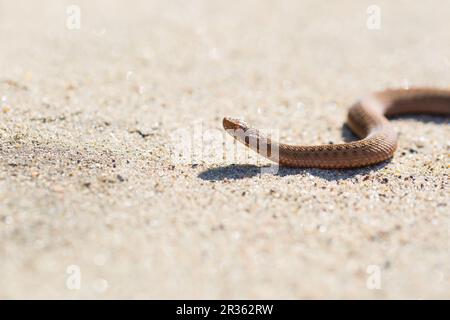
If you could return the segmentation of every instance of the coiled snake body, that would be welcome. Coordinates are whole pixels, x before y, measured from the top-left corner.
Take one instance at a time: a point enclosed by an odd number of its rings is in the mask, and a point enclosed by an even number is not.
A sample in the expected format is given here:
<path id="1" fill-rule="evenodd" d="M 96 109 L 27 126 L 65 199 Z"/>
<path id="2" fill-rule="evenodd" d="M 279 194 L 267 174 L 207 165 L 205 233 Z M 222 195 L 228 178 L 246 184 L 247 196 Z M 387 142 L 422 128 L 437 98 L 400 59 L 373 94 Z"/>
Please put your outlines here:
<path id="1" fill-rule="evenodd" d="M 352 168 L 366 166 L 381 162 L 392 157 L 397 146 L 397 135 L 394 129 L 386 117 L 407 114 L 419 114 L 450 115 L 450 90 L 418 88 L 416 89 L 409 89 L 389 90 L 373 93 L 361 99 L 351 107 L 348 113 L 347 124 L 351 129 L 361 140 L 341 144 L 308 146 L 283 144 L 264 136 L 259 130 L 252 128 L 245 122 L 241 120 L 227 117 L 223 119 L 223 128 L 237 140 L 264 156 L 284 166 L 297 167 L 338 168 Z"/>

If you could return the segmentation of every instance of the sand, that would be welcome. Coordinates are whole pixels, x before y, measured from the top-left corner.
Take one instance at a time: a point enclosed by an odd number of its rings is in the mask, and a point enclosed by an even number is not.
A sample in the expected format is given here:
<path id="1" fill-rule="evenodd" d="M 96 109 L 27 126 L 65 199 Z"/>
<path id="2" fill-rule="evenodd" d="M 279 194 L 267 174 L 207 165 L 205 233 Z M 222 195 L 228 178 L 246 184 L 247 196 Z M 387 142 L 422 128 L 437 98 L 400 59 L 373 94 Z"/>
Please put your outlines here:
<path id="1" fill-rule="evenodd" d="M 302 143 L 335 142 L 355 138 L 343 125 L 349 106 L 364 93 L 391 87 L 434 86 L 448 89 L 450 81 L 450 31 L 447 25 L 450 2 L 444 1 L 242 1 L 75 1 L 82 15 L 78 30 L 72 1 L 0 1 L 0 298 L 268 298 L 298 299 L 303 298 L 450 298 L 450 223 L 448 205 L 448 159 L 450 130 L 447 119 L 428 116 L 404 117 L 392 120 L 400 135 L 399 148 L 391 162 L 356 170 L 281 169 L 275 174 L 260 174 L 267 162 L 250 155 L 248 159 L 224 159 L 224 148 L 234 147 L 232 139 L 221 135 L 222 116 L 241 116 L 260 127 L 274 129 L 284 141 Z M 186 141 L 198 141 L 198 132 L 204 137 L 195 156 L 180 159 L 175 137 L 184 132 Z M 367 28 L 368 7 L 376 2 L 381 12 L 380 29 Z"/>

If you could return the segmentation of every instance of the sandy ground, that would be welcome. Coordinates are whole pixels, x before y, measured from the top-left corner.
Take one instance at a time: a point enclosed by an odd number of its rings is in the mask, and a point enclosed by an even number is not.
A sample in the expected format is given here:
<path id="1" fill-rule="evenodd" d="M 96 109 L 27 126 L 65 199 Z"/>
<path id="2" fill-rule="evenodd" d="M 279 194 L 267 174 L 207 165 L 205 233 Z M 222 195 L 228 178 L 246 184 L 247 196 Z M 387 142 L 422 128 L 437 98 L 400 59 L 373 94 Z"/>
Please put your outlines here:
<path id="1" fill-rule="evenodd" d="M 0 298 L 429 298 L 450 298 L 450 231 L 448 203 L 449 120 L 425 115 L 392 120 L 400 134 L 399 149 L 392 161 L 360 170 L 280 169 L 277 174 L 259 174 L 266 162 L 256 158 L 224 160 L 222 147 L 233 146 L 232 138 L 221 136 L 221 118 L 225 115 L 239 115 L 259 126 L 279 130 L 282 140 L 302 143 L 337 142 L 354 138 L 343 126 L 348 108 L 363 93 L 390 87 L 425 86 L 450 87 L 450 31 L 448 27 L 449 1 L 198 1 L 1 1 L 0 5 Z M 199 131 L 203 136 L 203 155 L 179 159 L 174 133 L 187 132 L 187 141 Z M 373 3 L 381 9 L 380 30 L 367 29 L 367 9 Z M 73 29 L 73 11 L 66 12 L 67 6 L 74 3 L 81 9 L 81 29 Z"/>

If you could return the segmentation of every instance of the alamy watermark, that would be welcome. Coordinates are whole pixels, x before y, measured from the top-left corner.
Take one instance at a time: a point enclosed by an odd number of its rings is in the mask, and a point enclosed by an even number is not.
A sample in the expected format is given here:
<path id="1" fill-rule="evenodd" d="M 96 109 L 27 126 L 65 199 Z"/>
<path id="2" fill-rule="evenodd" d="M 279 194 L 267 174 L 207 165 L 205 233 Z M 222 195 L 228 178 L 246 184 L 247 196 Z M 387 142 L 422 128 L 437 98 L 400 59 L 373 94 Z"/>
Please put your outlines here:
<path id="1" fill-rule="evenodd" d="M 78 291 L 82 289 L 82 279 L 81 268 L 77 265 L 74 264 L 67 266 L 66 271 L 67 276 L 66 281 L 66 286 L 68 290 L 74 291 Z M 102 293 L 106 291 L 109 286 L 108 281 L 102 278 L 97 278 L 93 280 L 95 281 L 91 281 L 91 286 L 94 291 L 98 293 Z M 103 266 L 104 262 L 103 257 L 96 257 L 95 263 L 99 266 Z"/>
<path id="2" fill-rule="evenodd" d="M 199 122 L 191 126 L 174 130 L 170 135 L 170 149 L 171 159 L 173 164 L 210 164 L 219 165 L 242 164 L 254 164 L 261 165 L 262 158 L 257 156 L 255 151 L 264 157 L 268 158 L 274 162 L 261 167 L 261 174 L 268 173 L 276 174 L 278 170 L 279 149 L 278 142 L 279 130 L 259 130 L 257 134 L 255 130 L 251 129 L 247 130 L 242 129 L 228 130 L 209 128 L 205 128 L 203 122 Z M 237 137 L 233 141 L 232 136 Z"/>
<path id="3" fill-rule="evenodd" d="M 369 265 L 366 270 L 367 274 L 369 275 L 366 281 L 366 285 L 369 290 L 380 290 L 381 288 L 381 268 L 377 265 Z"/>
<path id="4" fill-rule="evenodd" d="M 370 5 L 367 9 L 366 11 L 368 16 L 367 19 L 366 25 L 369 30 L 379 30 L 381 27 L 381 9 L 379 6 L 375 5 Z"/>
<path id="5" fill-rule="evenodd" d="M 79 6 L 75 5 L 69 5 L 66 9 L 66 14 L 67 16 L 66 21 L 66 25 L 67 29 L 72 30 L 80 30 L 81 28 L 81 9 Z"/>
<path id="6" fill-rule="evenodd" d="M 81 288 L 81 270 L 79 266 L 77 265 L 70 265 L 66 268 L 66 272 L 68 276 L 66 280 L 66 287 L 70 290 L 80 290 Z"/>

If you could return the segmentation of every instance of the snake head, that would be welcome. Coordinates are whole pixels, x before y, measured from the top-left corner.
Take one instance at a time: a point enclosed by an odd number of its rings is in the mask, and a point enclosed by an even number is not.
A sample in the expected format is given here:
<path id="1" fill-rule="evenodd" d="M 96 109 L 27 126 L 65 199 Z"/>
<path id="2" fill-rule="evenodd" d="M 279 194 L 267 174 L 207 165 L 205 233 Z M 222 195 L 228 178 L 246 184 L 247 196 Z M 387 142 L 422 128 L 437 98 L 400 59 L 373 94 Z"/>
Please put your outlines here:
<path id="1" fill-rule="evenodd" d="M 244 121 L 236 118 L 226 117 L 223 120 L 223 126 L 225 130 L 241 130 L 246 131 L 249 127 L 249 125 Z"/>
<path id="2" fill-rule="evenodd" d="M 246 122 L 242 120 L 235 118 L 225 117 L 223 120 L 223 126 L 227 133 L 228 133 L 233 137 L 247 146 L 252 147 L 251 144 L 254 144 L 256 149 L 258 149 L 258 143 L 267 143 L 268 140 L 263 136 L 260 133 L 257 129 L 253 128 Z"/>

